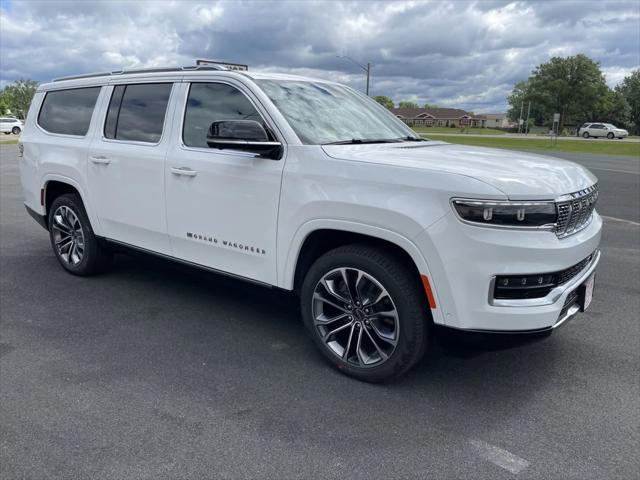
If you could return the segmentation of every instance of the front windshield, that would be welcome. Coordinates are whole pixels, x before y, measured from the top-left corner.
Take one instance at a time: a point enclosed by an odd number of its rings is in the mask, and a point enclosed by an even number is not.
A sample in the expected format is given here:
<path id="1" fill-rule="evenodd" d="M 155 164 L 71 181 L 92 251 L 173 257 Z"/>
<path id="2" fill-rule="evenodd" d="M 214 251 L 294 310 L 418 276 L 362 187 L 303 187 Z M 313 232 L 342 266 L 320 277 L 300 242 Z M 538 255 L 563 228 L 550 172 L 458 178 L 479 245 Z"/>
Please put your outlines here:
<path id="1" fill-rule="evenodd" d="M 304 144 L 314 145 L 336 143 L 360 143 L 380 141 L 399 141 L 403 139 L 418 139 L 417 135 L 389 112 L 384 111 L 375 101 L 345 86 L 307 81 L 291 81 L 255 80 L 258 84 L 277 107 Z"/>

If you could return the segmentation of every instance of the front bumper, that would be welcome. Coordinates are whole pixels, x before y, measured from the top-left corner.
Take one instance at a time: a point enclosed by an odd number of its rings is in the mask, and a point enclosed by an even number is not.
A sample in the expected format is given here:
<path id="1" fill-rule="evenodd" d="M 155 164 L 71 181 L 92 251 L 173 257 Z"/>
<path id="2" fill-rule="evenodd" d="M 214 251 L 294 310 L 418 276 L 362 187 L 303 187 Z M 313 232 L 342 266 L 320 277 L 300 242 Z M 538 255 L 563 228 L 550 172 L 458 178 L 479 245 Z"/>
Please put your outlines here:
<path id="1" fill-rule="evenodd" d="M 595 271 L 600 259 L 599 246 L 602 226 L 601 217 L 595 211 L 588 226 L 576 234 L 560 239 L 553 232 L 535 231 L 521 231 L 487 228 L 464 224 L 451 213 L 445 216 L 420 235 L 416 240 L 424 255 L 428 265 L 440 315 L 434 315 L 434 321 L 452 328 L 477 331 L 511 332 L 515 333 L 546 330 L 556 328 L 578 312 L 572 305 L 566 306 L 565 301 Z M 563 270 L 577 264 L 593 253 L 593 259 L 568 282 L 555 288 L 545 298 L 502 302 L 492 301 L 493 288 L 492 281 L 497 275 L 532 275 Z"/>

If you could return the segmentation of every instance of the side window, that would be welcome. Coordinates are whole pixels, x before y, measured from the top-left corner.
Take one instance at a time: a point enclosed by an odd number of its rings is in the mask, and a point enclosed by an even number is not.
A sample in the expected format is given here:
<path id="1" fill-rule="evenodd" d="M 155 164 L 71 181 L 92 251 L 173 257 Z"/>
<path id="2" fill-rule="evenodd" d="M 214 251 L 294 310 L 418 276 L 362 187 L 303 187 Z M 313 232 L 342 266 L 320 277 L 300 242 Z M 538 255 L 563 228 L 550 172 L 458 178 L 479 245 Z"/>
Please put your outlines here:
<path id="1" fill-rule="evenodd" d="M 185 111 L 183 131 L 183 141 L 185 145 L 193 147 L 209 148 L 206 139 L 211 123 L 223 120 L 254 120 L 264 124 L 260 115 L 245 95 L 235 87 L 226 84 L 216 83 L 191 83 Z"/>
<path id="2" fill-rule="evenodd" d="M 82 88 L 53 91 L 47 92 L 38 115 L 38 124 L 46 131 L 53 133 L 81 136 L 86 135 L 90 124 L 91 118 L 101 87 Z"/>
<path id="3" fill-rule="evenodd" d="M 107 112 L 104 130 L 105 137 L 112 139 L 156 143 L 161 139 L 167 107 L 173 83 L 158 83 L 156 84 L 137 84 L 119 85 L 114 88 Z"/>

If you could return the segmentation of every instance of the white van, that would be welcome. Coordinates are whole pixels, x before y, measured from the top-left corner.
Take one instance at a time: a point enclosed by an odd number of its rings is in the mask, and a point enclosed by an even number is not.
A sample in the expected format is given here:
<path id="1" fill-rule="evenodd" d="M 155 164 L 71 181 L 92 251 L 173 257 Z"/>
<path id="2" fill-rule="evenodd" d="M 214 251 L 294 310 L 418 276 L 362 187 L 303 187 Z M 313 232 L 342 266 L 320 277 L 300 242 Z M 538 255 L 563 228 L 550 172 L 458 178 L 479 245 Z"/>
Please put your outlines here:
<path id="1" fill-rule="evenodd" d="M 295 291 L 300 297 L 302 316 L 316 344 L 331 363 L 345 373 L 366 381 L 381 381 L 404 373 L 423 356 L 432 324 L 465 330 L 510 333 L 550 331 L 590 305 L 603 221 L 594 209 L 598 194 L 597 180 L 587 169 L 569 162 L 532 154 L 426 141 L 370 98 L 338 83 L 296 76 L 229 71 L 218 65 L 110 73 L 68 78 L 41 85 L 33 100 L 19 146 L 21 178 L 28 212 L 48 230 L 53 250 L 63 268 L 76 275 L 91 275 L 108 264 L 112 245 L 124 246 L 271 287 Z"/>

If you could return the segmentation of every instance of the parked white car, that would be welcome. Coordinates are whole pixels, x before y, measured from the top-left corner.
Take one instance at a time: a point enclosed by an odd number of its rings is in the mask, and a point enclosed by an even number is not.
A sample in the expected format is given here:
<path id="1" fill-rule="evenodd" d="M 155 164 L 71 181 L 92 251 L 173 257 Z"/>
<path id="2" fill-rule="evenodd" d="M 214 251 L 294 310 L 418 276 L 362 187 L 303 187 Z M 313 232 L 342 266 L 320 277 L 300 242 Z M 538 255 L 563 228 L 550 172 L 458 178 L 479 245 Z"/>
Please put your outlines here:
<path id="1" fill-rule="evenodd" d="M 433 324 L 456 329 L 487 332 L 550 332 L 591 304 L 603 220 L 594 210 L 599 191 L 596 177 L 584 167 L 562 160 L 526 153 L 426 141 L 372 99 L 338 83 L 295 76 L 228 71 L 219 66 L 208 66 L 71 77 L 38 86 L 19 145 L 21 179 L 28 211 L 49 233 L 53 251 L 63 268 L 75 275 L 95 274 L 108 263 L 113 245 L 123 246 L 267 286 L 297 292 L 303 319 L 318 347 L 332 364 L 345 373 L 366 381 L 382 381 L 406 372 L 423 356 Z"/>
<path id="2" fill-rule="evenodd" d="M 628 136 L 628 130 L 618 128 L 611 124 L 605 123 L 585 123 L 578 129 L 577 135 L 586 138 L 595 137 L 593 138 L 604 137 L 611 139 L 617 138 L 622 139 Z"/>
<path id="3" fill-rule="evenodd" d="M 12 134 L 16 135 L 20 134 L 24 127 L 23 122 L 19 119 L 8 117 L 0 118 L 0 132 L 7 134 Z"/>

